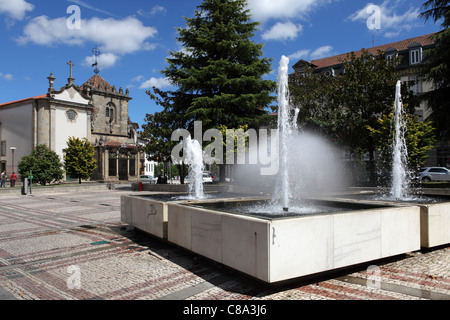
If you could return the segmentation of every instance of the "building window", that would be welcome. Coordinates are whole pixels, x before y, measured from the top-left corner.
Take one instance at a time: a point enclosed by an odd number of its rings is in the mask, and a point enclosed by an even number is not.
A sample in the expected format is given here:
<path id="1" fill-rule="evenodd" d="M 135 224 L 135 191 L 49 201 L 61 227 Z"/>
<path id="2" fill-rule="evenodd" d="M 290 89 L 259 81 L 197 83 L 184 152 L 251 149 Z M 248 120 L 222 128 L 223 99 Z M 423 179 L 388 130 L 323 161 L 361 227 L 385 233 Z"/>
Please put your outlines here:
<path id="1" fill-rule="evenodd" d="M 391 54 L 388 54 L 386 57 L 386 58 L 388 62 L 389 63 L 393 63 L 394 61 L 394 60 L 399 56 L 395 53 Z"/>
<path id="2" fill-rule="evenodd" d="M 115 109 L 113 104 L 111 103 L 107 105 L 106 110 L 106 118 L 109 119 L 109 122 L 113 122 L 115 118 Z"/>
<path id="3" fill-rule="evenodd" d="M 411 85 L 411 89 L 414 95 L 417 95 L 422 93 L 422 83 L 420 77 L 410 77 L 409 80 Z"/>
<path id="4" fill-rule="evenodd" d="M 5 141 L 1 141 L 1 156 L 6 156 L 6 141 L 4 140 Z"/>
<path id="5" fill-rule="evenodd" d="M 77 117 L 77 112 L 75 110 L 71 109 L 66 112 L 66 115 L 69 121 L 75 121 Z"/>
<path id="6" fill-rule="evenodd" d="M 410 51 L 410 64 L 417 64 L 422 62 L 422 51 L 419 47 L 418 49 L 414 49 Z"/>

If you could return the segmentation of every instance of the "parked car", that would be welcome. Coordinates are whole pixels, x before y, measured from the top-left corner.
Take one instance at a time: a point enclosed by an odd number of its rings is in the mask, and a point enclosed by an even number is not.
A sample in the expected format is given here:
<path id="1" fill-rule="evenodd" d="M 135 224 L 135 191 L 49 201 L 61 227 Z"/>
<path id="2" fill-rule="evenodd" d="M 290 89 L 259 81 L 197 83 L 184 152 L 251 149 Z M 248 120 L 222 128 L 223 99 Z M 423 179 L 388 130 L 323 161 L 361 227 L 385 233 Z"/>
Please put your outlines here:
<path id="1" fill-rule="evenodd" d="M 141 175 L 140 177 L 140 181 L 144 184 L 156 184 L 157 182 L 157 178 L 153 177 L 149 175 Z"/>
<path id="2" fill-rule="evenodd" d="M 419 178 L 420 180 L 425 182 L 432 181 L 450 181 L 450 170 L 444 167 L 424 167 L 426 168 L 422 168 L 419 172 Z"/>
<path id="3" fill-rule="evenodd" d="M 206 171 L 202 173 L 202 182 L 205 183 L 212 183 L 214 180 L 214 178 L 211 173 Z M 189 176 L 186 176 L 185 181 L 185 183 L 190 183 L 190 181 Z"/>
<path id="4" fill-rule="evenodd" d="M 212 183 L 213 181 L 213 176 L 208 172 L 203 172 L 203 183 Z"/>

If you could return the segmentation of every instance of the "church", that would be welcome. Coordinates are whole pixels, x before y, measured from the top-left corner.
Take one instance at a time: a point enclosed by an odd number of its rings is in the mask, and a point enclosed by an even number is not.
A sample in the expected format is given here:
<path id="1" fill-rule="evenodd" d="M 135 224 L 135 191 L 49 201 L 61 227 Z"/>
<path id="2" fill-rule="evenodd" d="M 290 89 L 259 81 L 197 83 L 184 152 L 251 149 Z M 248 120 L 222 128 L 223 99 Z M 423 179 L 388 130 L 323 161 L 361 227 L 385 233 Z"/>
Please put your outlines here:
<path id="1" fill-rule="evenodd" d="M 137 143 L 137 133 L 138 125 L 130 121 L 128 111 L 130 98 L 128 89 L 124 92 L 122 88 L 117 89 L 106 81 L 97 73 L 80 86 L 76 85 L 72 73 L 72 68 L 75 64 L 69 61 L 70 74 L 66 85 L 58 90 L 54 88 L 55 78 L 51 73 L 48 79 L 48 92 L 38 96 L 0 104 L 0 134 L 1 148 L 0 159 L 1 171 L 5 170 L 8 176 L 15 170 L 22 157 L 30 154 L 34 147 L 40 144 L 46 144 L 63 159 L 69 137 L 87 138 L 95 148 L 95 155 L 97 162 L 97 168 L 90 179 L 105 182 L 137 181 L 140 161 Z M 72 179 L 66 175 L 67 180 Z"/>

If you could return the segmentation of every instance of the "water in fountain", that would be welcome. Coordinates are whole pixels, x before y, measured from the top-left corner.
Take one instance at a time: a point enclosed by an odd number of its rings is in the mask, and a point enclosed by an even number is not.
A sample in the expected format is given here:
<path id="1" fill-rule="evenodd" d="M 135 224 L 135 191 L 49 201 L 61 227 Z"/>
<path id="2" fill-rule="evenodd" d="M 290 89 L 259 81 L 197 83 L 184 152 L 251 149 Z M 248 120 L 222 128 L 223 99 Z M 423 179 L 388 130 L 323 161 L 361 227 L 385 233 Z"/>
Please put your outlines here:
<path id="1" fill-rule="evenodd" d="M 203 187 L 203 171 L 204 167 L 203 156 L 203 151 L 201 146 L 197 140 L 193 139 L 192 140 L 190 136 L 186 138 L 184 151 L 186 152 L 186 162 L 189 166 L 189 173 L 188 177 L 189 181 L 189 193 L 191 198 L 198 199 L 202 199 L 205 197 Z"/>
<path id="2" fill-rule="evenodd" d="M 296 214 L 314 214 L 318 213 L 318 208 L 305 200 L 310 196 L 329 194 L 346 189 L 347 183 L 345 176 L 346 172 L 338 155 L 338 150 L 318 135 L 300 131 L 297 126 L 297 120 L 299 116 L 299 108 L 293 108 L 290 104 L 288 82 L 288 69 L 289 59 L 283 55 L 280 61 L 278 80 L 278 150 L 276 156 L 279 167 L 277 176 L 270 176 L 259 175 L 261 165 L 246 165 L 233 167 L 234 175 L 234 180 L 238 185 L 261 195 L 271 196 L 271 200 L 263 204 L 258 204 L 248 208 L 249 212 L 265 213 L 269 216 L 292 216 Z M 257 149 L 250 152 L 258 153 Z M 253 158 L 254 154 L 248 157 Z"/>
<path id="3" fill-rule="evenodd" d="M 288 158 L 288 141 L 289 137 L 292 132 L 292 123 L 290 119 L 289 93 L 288 82 L 288 71 L 289 59 L 285 56 L 281 57 L 278 73 L 278 121 L 279 143 L 280 174 L 280 190 L 281 202 L 284 211 L 288 211 L 289 205 L 290 190 L 289 189 Z"/>
<path id="4" fill-rule="evenodd" d="M 396 89 L 394 115 L 395 116 L 394 123 L 393 153 L 392 174 L 392 183 L 390 196 L 394 199 L 399 200 L 407 197 L 407 189 L 409 185 L 409 180 L 407 166 L 408 155 L 405 137 L 406 127 L 406 116 L 404 112 L 401 94 L 401 82 L 397 81 Z"/>

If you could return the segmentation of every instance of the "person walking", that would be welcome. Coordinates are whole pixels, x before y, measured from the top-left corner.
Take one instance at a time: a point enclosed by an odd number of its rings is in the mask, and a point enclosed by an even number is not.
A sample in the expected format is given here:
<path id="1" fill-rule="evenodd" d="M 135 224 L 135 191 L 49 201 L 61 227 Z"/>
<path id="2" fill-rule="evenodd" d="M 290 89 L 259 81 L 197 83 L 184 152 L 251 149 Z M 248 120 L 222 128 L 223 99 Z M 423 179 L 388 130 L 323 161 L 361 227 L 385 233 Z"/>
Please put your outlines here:
<path id="1" fill-rule="evenodd" d="M 1 174 L 1 182 L 0 187 L 6 187 L 5 183 L 6 181 L 6 172 L 4 169 Z"/>
<path id="2" fill-rule="evenodd" d="M 16 176 L 15 172 L 14 172 L 10 175 L 11 187 L 15 187 L 15 183 L 17 178 L 17 174 Z"/>

